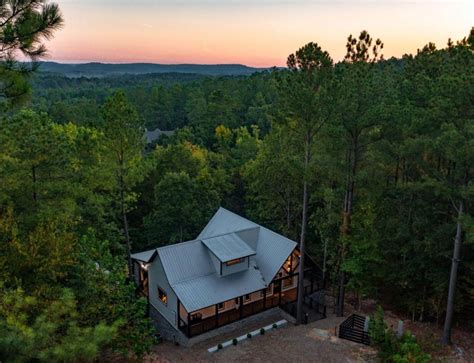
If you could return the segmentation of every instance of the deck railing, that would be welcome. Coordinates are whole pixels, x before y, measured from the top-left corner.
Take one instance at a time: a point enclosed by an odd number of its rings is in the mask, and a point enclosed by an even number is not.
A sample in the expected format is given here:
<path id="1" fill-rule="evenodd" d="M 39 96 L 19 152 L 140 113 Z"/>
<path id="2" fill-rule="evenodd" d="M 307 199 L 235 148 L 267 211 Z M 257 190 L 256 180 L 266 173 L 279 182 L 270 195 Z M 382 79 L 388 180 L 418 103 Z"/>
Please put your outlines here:
<path id="1" fill-rule="evenodd" d="M 263 299 L 243 305 L 241 313 L 239 309 L 231 309 L 220 313 L 216 316 L 209 317 L 199 320 L 191 320 L 190 327 L 180 316 L 179 321 L 179 329 L 189 337 L 193 337 L 208 331 L 234 322 L 272 308 L 278 306 L 278 297 L 267 297 L 264 305 Z"/>

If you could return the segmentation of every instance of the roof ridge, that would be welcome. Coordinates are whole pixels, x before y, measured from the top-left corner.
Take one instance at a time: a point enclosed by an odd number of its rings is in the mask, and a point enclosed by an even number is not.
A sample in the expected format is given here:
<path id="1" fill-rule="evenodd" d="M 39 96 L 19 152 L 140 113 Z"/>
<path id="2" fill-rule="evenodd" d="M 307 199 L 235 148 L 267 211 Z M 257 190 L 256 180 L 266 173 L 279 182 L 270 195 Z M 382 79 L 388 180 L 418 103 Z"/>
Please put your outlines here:
<path id="1" fill-rule="evenodd" d="M 249 222 L 258 226 L 260 226 L 260 225 L 240 215 L 227 209 L 223 207 L 218 208 L 220 209 L 224 209 L 223 210 L 236 216 L 239 218 Z"/>
<path id="2" fill-rule="evenodd" d="M 161 250 L 186 244 L 189 244 L 193 242 L 201 242 L 201 240 L 199 239 L 196 239 L 192 240 L 186 241 L 174 243 L 169 245 L 158 247 L 157 246 L 156 250 Z"/>
<path id="3" fill-rule="evenodd" d="M 298 242 L 294 241 L 287 237 L 266 227 L 262 226 L 259 226 L 262 228 L 273 234 L 283 238 L 289 241 L 297 244 L 298 246 Z M 260 236 L 259 237 L 260 239 Z"/>
<path id="4" fill-rule="evenodd" d="M 222 236 L 232 234 L 249 230 L 253 229 L 257 229 L 261 227 L 263 227 L 259 225 L 255 225 L 257 226 L 245 228 L 233 231 L 210 236 L 205 238 L 197 239 L 202 241 L 205 240 Z"/>

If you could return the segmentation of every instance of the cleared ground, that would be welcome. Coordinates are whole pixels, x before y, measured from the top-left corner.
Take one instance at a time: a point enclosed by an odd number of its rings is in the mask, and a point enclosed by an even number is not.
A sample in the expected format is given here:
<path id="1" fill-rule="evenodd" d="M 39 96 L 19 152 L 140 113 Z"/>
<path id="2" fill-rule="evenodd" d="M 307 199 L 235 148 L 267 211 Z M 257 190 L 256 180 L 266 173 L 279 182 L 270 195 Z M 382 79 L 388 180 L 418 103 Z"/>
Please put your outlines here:
<path id="1" fill-rule="evenodd" d="M 217 343 L 216 339 L 200 343 L 190 348 L 175 346 L 170 343 L 164 343 L 156 346 L 152 353 L 147 357 L 146 362 L 194 362 L 198 361 L 215 362 L 322 362 L 364 362 L 372 359 L 374 352 L 371 348 L 334 337 L 334 329 L 343 319 L 331 316 L 325 319 L 303 326 L 297 326 L 290 324 L 285 328 L 274 330 L 262 336 L 258 336 L 212 354 L 207 352 L 207 348 Z M 226 336 L 221 341 L 231 338 Z M 268 322 L 262 322 L 262 327 Z M 249 331 L 255 327 L 250 327 Z M 233 336 L 238 336 L 240 332 Z"/>

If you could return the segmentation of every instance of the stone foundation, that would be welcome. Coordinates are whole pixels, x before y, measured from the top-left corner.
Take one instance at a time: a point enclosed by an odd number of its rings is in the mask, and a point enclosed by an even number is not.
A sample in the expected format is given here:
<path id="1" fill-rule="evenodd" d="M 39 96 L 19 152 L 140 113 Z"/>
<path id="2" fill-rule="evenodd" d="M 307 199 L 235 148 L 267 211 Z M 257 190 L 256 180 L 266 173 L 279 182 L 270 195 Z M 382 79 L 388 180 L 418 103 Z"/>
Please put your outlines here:
<path id="1" fill-rule="evenodd" d="M 187 346 L 190 340 L 180 331 L 175 328 L 152 304 L 149 304 L 149 315 L 157 332 L 159 333 L 164 340 L 180 344 L 181 345 Z"/>

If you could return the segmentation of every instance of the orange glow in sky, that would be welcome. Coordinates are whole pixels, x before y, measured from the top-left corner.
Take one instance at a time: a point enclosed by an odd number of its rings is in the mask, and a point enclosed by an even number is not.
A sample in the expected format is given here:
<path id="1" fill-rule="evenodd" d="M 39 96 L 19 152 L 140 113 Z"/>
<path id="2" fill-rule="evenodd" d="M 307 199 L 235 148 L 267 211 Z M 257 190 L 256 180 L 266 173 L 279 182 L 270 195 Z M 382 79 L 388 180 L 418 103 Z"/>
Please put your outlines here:
<path id="1" fill-rule="evenodd" d="M 357 34 L 365 28 L 375 38 L 381 38 L 385 45 L 383 54 L 386 58 L 414 52 L 430 41 L 436 43 L 438 47 L 444 47 L 449 37 L 457 41 L 467 35 L 474 22 L 474 1 L 456 1 L 386 0 L 372 1 L 356 0 L 334 1 L 288 0 L 110 0 L 56 0 L 64 15 L 65 25 L 48 44 L 50 60 L 65 62 L 86 62 L 93 61 L 121 63 L 125 62 L 184 63 L 214 64 L 219 63 L 239 63 L 255 66 L 283 66 L 289 54 L 308 42 L 315 41 L 328 51 L 335 60 L 341 60 L 345 51 L 345 40 L 349 34 Z"/>

